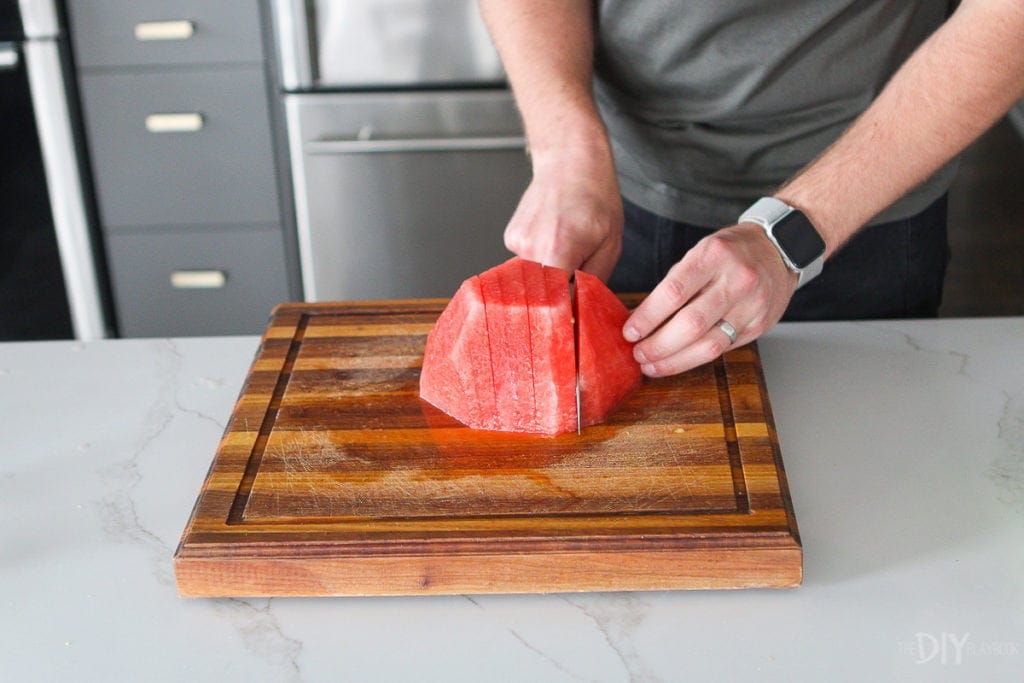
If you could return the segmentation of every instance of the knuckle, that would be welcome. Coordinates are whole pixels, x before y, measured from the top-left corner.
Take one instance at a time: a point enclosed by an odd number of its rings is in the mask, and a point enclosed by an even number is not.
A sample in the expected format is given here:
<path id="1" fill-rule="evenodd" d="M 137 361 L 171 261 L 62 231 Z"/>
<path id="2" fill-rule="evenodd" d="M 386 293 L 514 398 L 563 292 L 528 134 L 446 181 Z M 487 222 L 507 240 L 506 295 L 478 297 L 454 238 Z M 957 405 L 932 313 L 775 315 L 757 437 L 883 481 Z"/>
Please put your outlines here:
<path id="1" fill-rule="evenodd" d="M 504 231 L 504 243 L 506 248 L 517 253 L 521 250 L 525 249 L 527 242 L 525 235 L 522 231 L 514 227 L 510 226 Z"/>
<path id="2" fill-rule="evenodd" d="M 710 326 L 707 313 L 702 310 L 691 310 L 680 315 L 682 325 L 685 331 L 691 336 L 695 336 L 702 335 Z"/>
<path id="3" fill-rule="evenodd" d="M 758 289 L 750 294 L 750 302 L 757 311 L 767 311 L 771 305 L 771 300 L 767 292 L 762 289 Z"/>
<path id="4" fill-rule="evenodd" d="M 757 290 L 757 286 L 759 282 L 759 275 L 756 269 L 749 265 L 745 264 L 741 264 L 736 270 L 735 276 L 735 285 L 738 292 L 745 297 L 751 295 Z"/>
<path id="5" fill-rule="evenodd" d="M 658 377 L 663 377 L 671 375 L 678 372 L 670 362 L 658 362 L 651 364 L 650 368 L 653 370 L 653 374 Z"/>
<path id="6" fill-rule="evenodd" d="M 652 362 L 655 362 L 663 359 L 671 353 L 671 346 L 663 339 L 656 337 L 649 340 L 642 346 L 641 351 L 646 359 Z"/>
<path id="7" fill-rule="evenodd" d="M 677 307 L 681 306 L 685 303 L 686 293 L 686 288 L 678 270 L 678 266 L 674 266 L 668 273 L 663 281 L 663 291 L 665 296 L 673 307 Z"/>
<path id="8" fill-rule="evenodd" d="M 660 377 L 664 377 L 680 373 L 688 368 L 684 359 L 677 357 L 669 357 L 652 363 L 648 366 L 653 370 L 654 375 Z"/>
<path id="9" fill-rule="evenodd" d="M 719 234 L 714 234 L 705 238 L 703 251 L 706 258 L 716 261 L 720 260 L 729 254 L 729 246 L 726 241 Z"/>

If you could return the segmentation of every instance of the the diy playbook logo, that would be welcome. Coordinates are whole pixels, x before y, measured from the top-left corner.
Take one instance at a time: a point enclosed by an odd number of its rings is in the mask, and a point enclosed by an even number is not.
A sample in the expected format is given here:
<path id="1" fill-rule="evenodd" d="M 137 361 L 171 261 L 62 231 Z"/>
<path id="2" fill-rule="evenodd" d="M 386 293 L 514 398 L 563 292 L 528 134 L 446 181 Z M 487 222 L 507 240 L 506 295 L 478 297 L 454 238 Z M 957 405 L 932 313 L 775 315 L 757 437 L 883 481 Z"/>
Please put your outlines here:
<path id="1" fill-rule="evenodd" d="M 938 633 L 916 632 L 912 641 L 901 641 L 899 645 L 901 654 L 913 656 L 916 664 L 960 665 L 971 658 L 996 656 L 1007 657 L 1020 656 L 1021 651 L 1018 643 L 1002 641 L 973 641 L 969 632 L 960 633 L 944 632 Z"/>

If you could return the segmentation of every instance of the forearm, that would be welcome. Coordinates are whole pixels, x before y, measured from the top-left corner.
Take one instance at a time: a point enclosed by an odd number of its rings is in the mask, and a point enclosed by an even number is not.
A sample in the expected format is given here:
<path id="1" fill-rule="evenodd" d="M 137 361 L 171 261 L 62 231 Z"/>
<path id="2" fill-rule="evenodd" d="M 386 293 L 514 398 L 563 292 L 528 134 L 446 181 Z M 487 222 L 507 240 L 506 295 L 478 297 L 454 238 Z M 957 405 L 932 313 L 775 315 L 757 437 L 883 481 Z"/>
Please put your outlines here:
<path id="1" fill-rule="evenodd" d="M 1024 32 L 1024 4 L 1017 0 L 965 0 L 955 14 L 907 60 L 864 114 L 831 147 L 778 192 L 777 196 L 805 211 L 824 236 L 829 256 L 863 225 L 949 161 L 1001 117 L 1024 93 L 1024 49 L 1020 43 Z"/>
<path id="2" fill-rule="evenodd" d="M 594 101 L 592 89 L 594 38 L 594 5 L 592 0 L 480 0 L 483 15 L 501 56 L 524 123 L 534 175 L 504 232 L 505 246 L 517 255 L 570 271 L 578 268 L 607 280 L 621 252 L 623 212 L 609 139 Z"/>
<path id="3" fill-rule="evenodd" d="M 549 154 L 559 154 L 569 149 L 607 149 L 607 138 L 592 96 L 593 36 L 593 0 L 480 0 L 482 12 L 501 57 L 523 119 L 531 154 L 535 161 Z"/>

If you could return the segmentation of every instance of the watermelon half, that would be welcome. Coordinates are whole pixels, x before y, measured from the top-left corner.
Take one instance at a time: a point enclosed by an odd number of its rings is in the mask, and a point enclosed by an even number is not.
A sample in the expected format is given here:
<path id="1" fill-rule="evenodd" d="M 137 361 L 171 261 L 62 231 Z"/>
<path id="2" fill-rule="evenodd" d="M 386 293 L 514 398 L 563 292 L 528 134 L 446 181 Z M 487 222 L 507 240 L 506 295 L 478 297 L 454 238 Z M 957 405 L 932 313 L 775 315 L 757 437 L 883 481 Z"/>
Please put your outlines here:
<path id="1" fill-rule="evenodd" d="M 579 374 L 581 423 L 585 426 L 600 423 L 639 382 L 642 374 L 632 355 L 632 346 L 620 334 L 629 311 L 597 277 L 577 271 L 575 303 L 571 296 L 568 276 L 564 271 L 517 257 L 465 281 L 442 313 L 427 340 L 420 381 L 420 396 L 467 426 L 479 429 L 554 435 L 577 430 L 576 383 Z"/>

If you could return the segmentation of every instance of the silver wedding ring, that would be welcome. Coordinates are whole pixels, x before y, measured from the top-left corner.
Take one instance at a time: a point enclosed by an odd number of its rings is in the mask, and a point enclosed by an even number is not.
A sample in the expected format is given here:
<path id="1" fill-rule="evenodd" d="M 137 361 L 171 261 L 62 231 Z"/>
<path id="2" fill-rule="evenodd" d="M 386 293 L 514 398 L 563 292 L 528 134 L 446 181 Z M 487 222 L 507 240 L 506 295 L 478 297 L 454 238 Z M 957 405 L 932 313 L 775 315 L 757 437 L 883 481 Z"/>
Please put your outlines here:
<path id="1" fill-rule="evenodd" d="M 732 324 L 722 319 L 717 326 L 723 333 L 729 337 L 731 344 L 735 344 L 738 337 L 737 331 Z"/>

